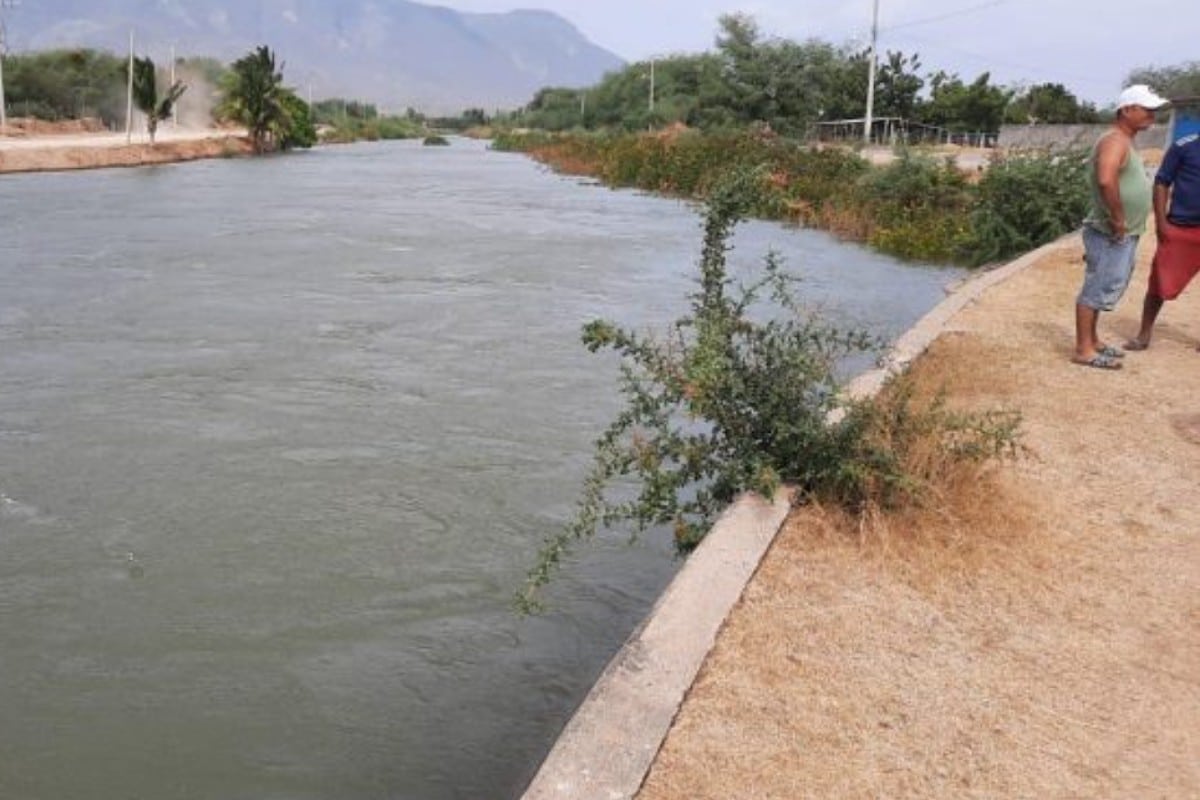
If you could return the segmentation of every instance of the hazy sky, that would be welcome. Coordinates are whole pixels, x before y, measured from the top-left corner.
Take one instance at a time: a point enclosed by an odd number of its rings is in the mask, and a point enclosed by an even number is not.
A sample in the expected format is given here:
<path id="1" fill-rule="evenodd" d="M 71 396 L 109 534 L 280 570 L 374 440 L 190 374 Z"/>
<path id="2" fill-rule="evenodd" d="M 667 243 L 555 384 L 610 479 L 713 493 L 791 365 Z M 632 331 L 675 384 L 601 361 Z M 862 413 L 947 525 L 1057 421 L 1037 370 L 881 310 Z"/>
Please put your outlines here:
<path id="1" fill-rule="evenodd" d="M 1061 82 L 1079 96 L 1107 106 L 1114 99 L 1130 69 L 1150 65 L 1166 66 L 1200 58 L 1200 11 L 1193 0 L 1139 0 L 1130 3 L 1113 0 L 880 0 L 880 48 L 919 52 L 926 69 L 944 69 L 968 80 L 987 70 L 999 84 Z M 815 37 L 838 44 L 869 41 L 872 0 L 724 0 L 423 0 L 428 3 L 468 11 L 507 11 L 516 8 L 542 8 L 557 12 L 575 24 L 590 40 L 631 61 L 674 52 L 697 52 L 711 48 L 720 14 L 739 10 L 755 16 L 764 34 L 799 40 Z"/>

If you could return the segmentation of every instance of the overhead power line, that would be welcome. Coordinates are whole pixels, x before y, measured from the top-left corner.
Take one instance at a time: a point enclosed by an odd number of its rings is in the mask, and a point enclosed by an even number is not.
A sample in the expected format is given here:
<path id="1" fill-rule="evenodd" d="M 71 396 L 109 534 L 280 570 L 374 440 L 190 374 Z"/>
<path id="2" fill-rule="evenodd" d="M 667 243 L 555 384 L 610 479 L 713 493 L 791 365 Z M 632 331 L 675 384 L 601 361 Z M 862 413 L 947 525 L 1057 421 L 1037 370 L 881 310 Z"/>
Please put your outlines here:
<path id="1" fill-rule="evenodd" d="M 933 52 L 943 51 L 955 54 L 960 57 L 975 61 L 987 67 L 1006 67 L 1035 75 L 1043 75 L 1051 71 L 1058 79 L 1068 79 L 1074 82 L 1089 84 L 1096 87 L 1107 86 L 1109 82 L 1100 80 L 1094 75 L 1086 75 L 1044 65 L 1037 65 L 1013 60 L 1005 56 L 997 56 L 966 49 L 940 41 L 934 41 L 908 32 L 904 37 L 919 45 L 931 48 Z"/>
<path id="2" fill-rule="evenodd" d="M 895 24 L 882 27 L 882 31 L 890 31 L 930 24 L 976 12 L 1005 4 L 1010 0 L 989 0 L 987 2 L 935 16 Z"/>

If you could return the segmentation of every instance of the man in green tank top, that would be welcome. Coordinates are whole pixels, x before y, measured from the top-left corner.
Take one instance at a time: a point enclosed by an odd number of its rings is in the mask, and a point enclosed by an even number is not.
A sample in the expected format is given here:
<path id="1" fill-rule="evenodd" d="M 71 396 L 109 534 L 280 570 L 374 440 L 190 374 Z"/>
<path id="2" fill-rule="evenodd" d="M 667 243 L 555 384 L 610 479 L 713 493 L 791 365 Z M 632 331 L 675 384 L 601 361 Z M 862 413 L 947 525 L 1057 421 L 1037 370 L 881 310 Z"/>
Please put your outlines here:
<path id="1" fill-rule="evenodd" d="M 1152 205 L 1152 184 L 1141 159 L 1132 143 L 1137 133 L 1150 127 L 1155 121 L 1154 112 L 1169 102 L 1144 85 L 1133 85 L 1124 90 L 1118 98 L 1116 118 L 1111 129 L 1098 140 L 1092 151 L 1089 173 L 1092 197 L 1091 207 L 1083 228 L 1086 268 L 1084 283 L 1076 302 L 1076 342 L 1073 362 L 1102 369 L 1120 369 L 1124 351 L 1100 341 L 1097 328 L 1100 311 L 1112 311 L 1127 289 L 1133 271 L 1139 238 L 1144 233 Z"/>

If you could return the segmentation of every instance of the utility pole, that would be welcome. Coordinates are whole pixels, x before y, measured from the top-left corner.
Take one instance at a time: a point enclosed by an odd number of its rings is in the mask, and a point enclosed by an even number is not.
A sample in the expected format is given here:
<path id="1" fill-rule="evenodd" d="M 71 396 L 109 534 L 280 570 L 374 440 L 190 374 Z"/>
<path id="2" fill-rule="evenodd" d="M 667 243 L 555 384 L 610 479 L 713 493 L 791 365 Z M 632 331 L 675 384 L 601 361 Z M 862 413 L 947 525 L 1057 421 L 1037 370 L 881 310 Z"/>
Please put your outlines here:
<path id="1" fill-rule="evenodd" d="M 655 69 L 656 67 L 655 58 L 650 58 L 650 77 L 649 100 L 649 112 L 652 114 L 655 108 L 655 90 L 656 76 Z"/>
<path id="2" fill-rule="evenodd" d="M 133 85 L 134 63 L 134 32 L 131 28 L 130 33 L 130 42 L 128 68 L 127 97 L 126 132 L 127 144 L 132 144 L 133 106 Z"/>
<path id="3" fill-rule="evenodd" d="M 0 17 L 0 135 L 5 135 L 7 131 L 6 101 L 4 92 L 3 73 L 3 60 L 7 44 L 6 40 L 5 29 L 2 17 Z M 0 14 L 2 14 L 4 6 L 4 0 L 0 0 Z"/>
<path id="4" fill-rule="evenodd" d="M 873 126 L 874 101 L 877 61 L 878 20 L 879 12 L 879 0 L 873 0 L 873 15 L 871 33 L 871 44 L 869 58 L 869 69 L 867 103 L 864 124 L 864 142 L 869 145 L 871 141 L 871 130 Z"/>
<path id="5" fill-rule="evenodd" d="M 6 101 L 3 78 L 3 59 L 7 52 L 7 32 L 4 20 L 4 11 L 13 8 L 17 5 L 17 0 L 0 0 L 0 135 L 7 134 L 7 122 Z"/>
<path id="6" fill-rule="evenodd" d="M 173 88 L 176 82 L 176 49 L 173 43 L 170 50 L 170 86 Z M 173 128 L 178 128 L 178 102 L 172 104 L 172 122 Z"/>

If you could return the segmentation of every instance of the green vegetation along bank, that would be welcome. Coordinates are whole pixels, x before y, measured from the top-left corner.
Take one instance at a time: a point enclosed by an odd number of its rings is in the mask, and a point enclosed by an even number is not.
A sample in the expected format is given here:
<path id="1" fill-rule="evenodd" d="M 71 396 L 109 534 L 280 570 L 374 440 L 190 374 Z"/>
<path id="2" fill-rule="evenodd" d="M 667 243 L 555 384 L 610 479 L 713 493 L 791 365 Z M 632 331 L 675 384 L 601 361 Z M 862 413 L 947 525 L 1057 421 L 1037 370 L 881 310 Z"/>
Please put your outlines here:
<path id="1" fill-rule="evenodd" d="M 149 58 L 134 59 L 134 102 L 145 119 L 150 138 L 163 121 L 175 114 L 185 125 L 196 126 L 230 123 L 246 126 L 257 152 L 310 147 L 319 140 L 329 142 L 418 138 L 430 133 L 425 117 L 409 108 L 403 115 L 382 115 L 373 104 L 333 97 L 310 104 L 284 81 L 284 68 L 270 48 L 261 45 L 230 65 L 207 57 L 178 58 L 169 66 L 157 65 Z M 128 58 L 110 53 L 82 48 L 13 54 L 5 57 L 5 94 L 10 115 L 54 122 L 69 120 L 99 120 L 99 126 L 112 131 L 125 129 Z"/>
<path id="2" fill-rule="evenodd" d="M 874 167 L 850 149 L 807 145 L 759 129 L 727 134 L 707 134 L 679 128 L 656 134 L 596 134 L 500 133 L 493 141 L 494 149 L 524 152 L 562 172 L 591 176 L 613 188 L 633 188 L 703 201 L 726 174 L 737 169 L 760 168 L 767 172 L 750 210 L 753 216 L 794 222 L 821 229 L 905 259 L 976 266 L 1009 258 L 1063 235 L 1079 226 L 1086 208 L 1085 157 L 1077 152 L 1042 152 L 993 156 L 991 164 L 980 174 L 964 173 L 948 159 L 907 149 L 888 166 Z"/>

